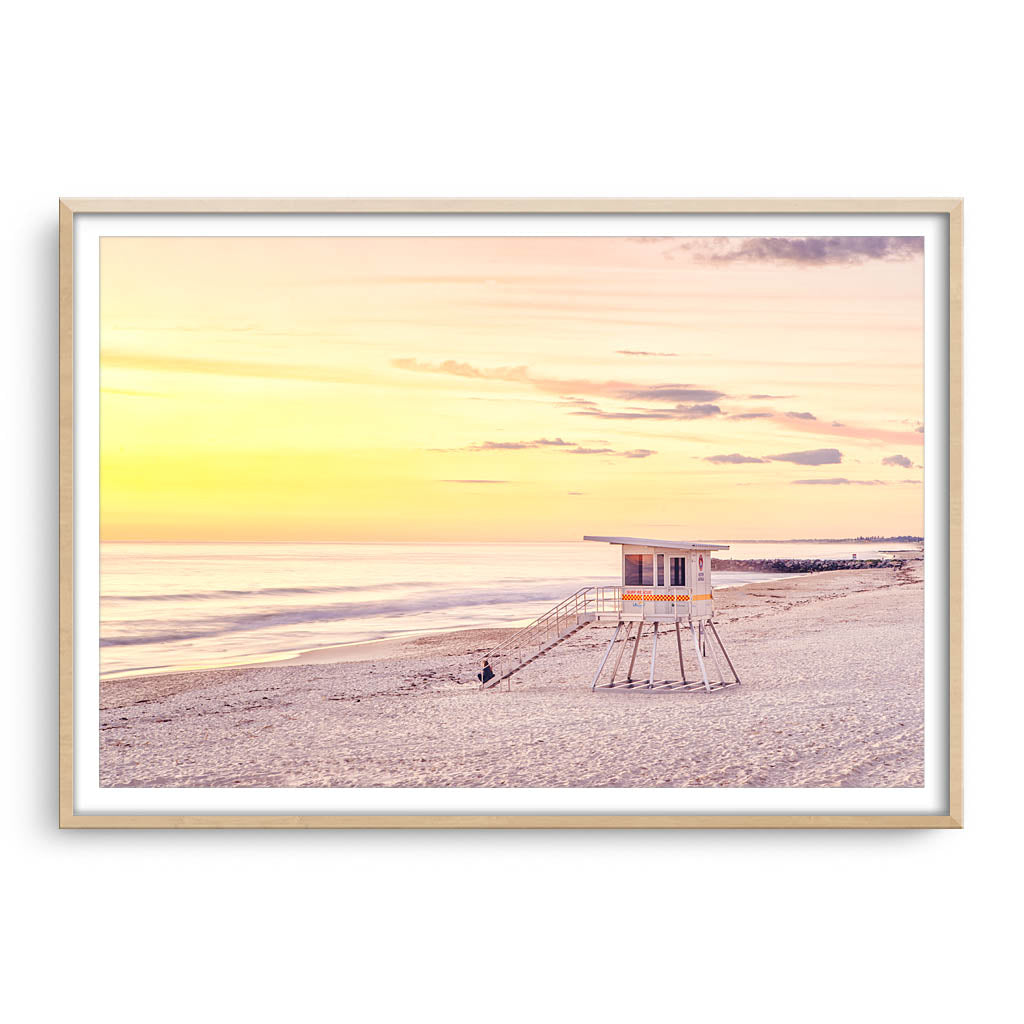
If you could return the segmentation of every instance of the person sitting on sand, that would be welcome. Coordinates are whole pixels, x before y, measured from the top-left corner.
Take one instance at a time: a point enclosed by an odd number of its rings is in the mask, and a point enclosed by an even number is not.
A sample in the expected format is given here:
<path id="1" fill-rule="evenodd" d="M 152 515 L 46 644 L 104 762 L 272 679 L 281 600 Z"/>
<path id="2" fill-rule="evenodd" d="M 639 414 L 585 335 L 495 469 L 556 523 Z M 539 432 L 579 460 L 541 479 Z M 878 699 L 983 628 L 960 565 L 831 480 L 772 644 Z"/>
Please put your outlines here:
<path id="1" fill-rule="evenodd" d="M 482 663 L 482 672 L 477 673 L 477 678 L 485 685 L 492 679 L 494 678 L 494 673 L 487 659 L 484 659 Z"/>

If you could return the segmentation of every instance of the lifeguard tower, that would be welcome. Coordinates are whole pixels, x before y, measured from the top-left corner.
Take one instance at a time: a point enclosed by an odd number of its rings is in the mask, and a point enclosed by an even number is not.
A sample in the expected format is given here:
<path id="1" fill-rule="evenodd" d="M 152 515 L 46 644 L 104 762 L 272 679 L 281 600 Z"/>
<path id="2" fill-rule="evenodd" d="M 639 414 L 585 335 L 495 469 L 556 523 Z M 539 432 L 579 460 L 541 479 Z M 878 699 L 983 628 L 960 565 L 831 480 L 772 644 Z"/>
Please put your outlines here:
<path id="1" fill-rule="evenodd" d="M 584 536 L 583 540 L 610 543 L 621 548 L 621 586 L 585 586 L 495 648 L 486 657 L 495 675 L 481 686 L 491 690 L 506 681 L 511 689 L 511 677 L 591 624 L 614 624 L 615 630 L 590 685 L 593 691 L 678 693 L 699 690 L 710 692 L 741 683 L 713 622 L 713 594 L 711 582 L 711 552 L 729 549 L 727 544 L 622 537 Z M 680 678 L 655 679 L 659 636 L 667 638 L 674 633 Z M 650 669 L 640 678 L 634 676 L 643 635 L 650 636 Z M 601 681 L 617 643 L 619 647 L 608 679 Z M 619 679 L 619 671 L 627 649 L 631 649 L 625 675 Z M 691 674 L 688 680 L 684 650 L 692 649 Z M 732 676 L 725 675 L 719 651 Z M 709 673 L 709 655 L 716 671 Z"/>

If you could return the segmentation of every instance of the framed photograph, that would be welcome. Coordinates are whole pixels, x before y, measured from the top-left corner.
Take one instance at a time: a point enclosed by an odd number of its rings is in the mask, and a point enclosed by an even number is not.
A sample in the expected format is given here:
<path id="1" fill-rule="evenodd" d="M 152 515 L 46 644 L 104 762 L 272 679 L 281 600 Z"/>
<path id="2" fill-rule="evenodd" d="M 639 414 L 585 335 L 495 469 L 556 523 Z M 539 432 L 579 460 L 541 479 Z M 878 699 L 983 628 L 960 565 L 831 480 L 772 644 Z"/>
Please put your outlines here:
<path id="1" fill-rule="evenodd" d="M 60 203 L 60 826 L 75 828 L 962 828 L 961 499 L 962 202 L 957 199 L 348 199 L 66 199 Z"/>

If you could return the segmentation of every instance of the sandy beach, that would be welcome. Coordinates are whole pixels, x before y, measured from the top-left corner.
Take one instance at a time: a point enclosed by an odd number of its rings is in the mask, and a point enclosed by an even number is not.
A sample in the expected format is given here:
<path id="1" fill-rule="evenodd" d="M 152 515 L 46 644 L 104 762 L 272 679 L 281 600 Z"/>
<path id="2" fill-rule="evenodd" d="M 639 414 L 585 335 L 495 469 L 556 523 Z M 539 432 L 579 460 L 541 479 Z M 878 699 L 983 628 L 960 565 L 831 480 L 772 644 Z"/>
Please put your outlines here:
<path id="1" fill-rule="evenodd" d="M 594 694 L 589 683 L 612 629 L 591 626 L 513 678 L 512 691 L 480 691 L 474 679 L 481 657 L 510 631 L 472 630 L 323 649 L 283 663 L 112 679 L 101 682 L 101 786 L 149 787 L 915 787 L 923 785 L 923 563 L 912 560 L 900 568 L 828 572 L 721 590 L 715 594 L 716 620 L 743 684 L 713 694 Z M 673 644 L 659 653 L 659 674 L 672 674 Z"/>

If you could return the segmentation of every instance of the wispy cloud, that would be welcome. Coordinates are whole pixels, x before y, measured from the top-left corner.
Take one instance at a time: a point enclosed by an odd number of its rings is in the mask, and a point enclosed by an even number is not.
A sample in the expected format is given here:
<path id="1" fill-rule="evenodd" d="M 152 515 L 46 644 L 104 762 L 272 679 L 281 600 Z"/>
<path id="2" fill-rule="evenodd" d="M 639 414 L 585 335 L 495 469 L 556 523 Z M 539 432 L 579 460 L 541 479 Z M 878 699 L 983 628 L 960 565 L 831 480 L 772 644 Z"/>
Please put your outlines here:
<path id="1" fill-rule="evenodd" d="M 747 263 L 792 264 L 804 266 L 857 265 L 872 261 L 903 262 L 923 254 L 923 238 L 911 236 L 823 236 L 818 237 L 709 238 L 687 240 L 675 248 L 689 253 L 698 261 L 708 263 Z"/>
<path id="2" fill-rule="evenodd" d="M 780 400 L 794 398 L 794 395 L 782 395 L 760 394 L 752 394 L 746 397 L 751 400 Z"/>
<path id="3" fill-rule="evenodd" d="M 722 410 L 718 405 L 706 403 L 688 405 L 680 403 L 672 409 L 640 409 L 636 408 L 623 411 L 606 410 L 596 406 L 588 406 L 577 410 L 571 415 L 588 416 L 610 420 L 695 420 L 722 415 Z"/>
<path id="4" fill-rule="evenodd" d="M 437 364 L 424 363 L 414 358 L 397 358 L 392 360 L 392 365 L 397 368 L 416 372 L 444 374 L 476 379 L 491 379 L 511 381 L 522 381 L 530 379 L 525 366 L 481 369 L 470 364 L 449 359 Z"/>
<path id="5" fill-rule="evenodd" d="M 891 466 L 897 466 L 908 469 L 913 467 L 913 463 L 911 459 L 901 454 L 895 454 L 884 457 L 881 461 L 882 465 Z"/>
<path id="6" fill-rule="evenodd" d="M 631 459 L 646 458 L 657 454 L 656 450 L 644 449 L 617 450 L 611 447 L 590 447 L 558 437 L 553 439 L 543 438 L 530 441 L 485 441 L 454 449 L 430 449 L 431 451 L 448 452 L 481 452 L 553 449 L 569 454 L 582 455 L 609 455 Z"/>
<path id="7" fill-rule="evenodd" d="M 889 443 L 893 445 L 919 444 L 924 439 L 917 433 L 841 425 L 836 421 L 822 421 L 809 411 L 756 411 L 727 414 L 717 400 L 730 397 L 720 390 L 686 383 L 670 383 L 646 385 L 613 380 L 607 381 L 579 379 L 574 380 L 533 376 L 526 366 L 482 367 L 454 360 L 430 363 L 411 358 L 398 358 L 391 362 L 395 367 L 413 372 L 439 374 L 474 380 L 491 380 L 518 384 L 545 394 L 555 394 L 571 410 L 570 415 L 625 422 L 652 422 L 693 421 L 722 417 L 739 420 L 771 420 L 790 429 L 822 435 Z M 778 397 L 760 393 L 752 397 L 759 399 Z M 608 402 L 635 403 L 616 408 Z"/>
<path id="8" fill-rule="evenodd" d="M 648 357 L 677 357 L 680 353 L 672 352 L 646 351 L 644 350 L 616 350 L 616 354 L 620 354 L 629 356 Z"/>
<path id="9" fill-rule="evenodd" d="M 610 455 L 630 459 L 643 459 L 657 454 L 656 450 L 645 449 L 617 450 L 605 447 L 599 448 L 591 448 L 578 446 L 566 450 L 568 454 L 589 455 Z"/>
<path id="10" fill-rule="evenodd" d="M 885 485 L 885 482 L 880 480 L 852 480 L 845 478 L 820 478 L 816 479 L 805 479 L 792 481 L 793 484 L 804 485 Z"/>
<path id="11" fill-rule="evenodd" d="M 480 380 L 491 380 L 522 383 L 542 392 L 568 396 L 591 395 L 628 401 L 686 403 L 712 402 L 726 396 L 722 391 L 683 384 L 639 385 L 622 381 L 595 381 L 583 379 L 559 379 L 532 376 L 526 366 L 483 368 L 449 359 L 439 363 L 426 363 L 413 358 L 392 359 L 392 365 L 399 369 L 424 373 L 435 373 Z"/>
<path id="12" fill-rule="evenodd" d="M 106 394 L 130 397 L 142 397 L 151 398 L 156 397 L 163 398 L 169 396 L 163 392 L 110 388 L 100 388 L 101 394 Z"/>
<path id="13" fill-rule="evenodd" d="M 491 450 L 517 450 L 543 448 L 551 447 L 572 448 L 577 442 L 570 442 L 559 437 L 554 439 L 542 438 L 531 441 L 517 441 L 513 442 L 499 441 L 485 441 L 478 444 L 470 445 L 466 450 L 484 451 Z"/>
<path id="14" fill-rule="evenodd" d="M 249 377 L 271 379 L 285 379 L 322 384 L 350 383 L 354 380 L 352 374 L 340 374 L 335 370 L 325 367 L 241 360 L 229 360 L 161 354 L 155 355 L 106 349 L 102 356 L 103 368 L 113 368 L 160 371 L 233 377 Z"/>
<path id="15" fill-rule="evenodd" d="M 908 431 L 896 431 L 873 427 L 861 427 L 845 424 L 841 424 L 837 421 L 825 422 L 812 417 L 808 419 L 802 417 L 798 418 L 778 413 L 774 418 L 775 422 L 790 429 L 819 436 L 829 436 L 876 442 L 883 442 L 895 445 L 919 445 L 924 442 L 921 434 Z"/>

